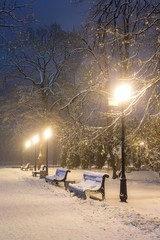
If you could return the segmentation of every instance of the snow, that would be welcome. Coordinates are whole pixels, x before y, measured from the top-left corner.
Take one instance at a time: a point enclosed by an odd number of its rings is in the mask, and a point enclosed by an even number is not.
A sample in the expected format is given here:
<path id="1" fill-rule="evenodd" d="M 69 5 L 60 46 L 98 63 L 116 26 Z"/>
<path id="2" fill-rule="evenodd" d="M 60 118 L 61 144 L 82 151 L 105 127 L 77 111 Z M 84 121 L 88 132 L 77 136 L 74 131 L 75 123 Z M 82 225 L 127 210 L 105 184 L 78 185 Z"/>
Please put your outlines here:
<path id="1" fill-rule="evenodd" d="M 65 177 L 68 170 L 61 168 L 57 168 L 55 174 L 52 176 L 46 176 L 46 179 L 51 182 L 53 182 L 53 180 L 60 180 L 58 181 L 64 180 Z"/>
<path id="2" fill-rule="evenodd" d="M 83 192 L 85 192 L 85 190 L 90 189 L 94 190 L 98 190 L 100 188 L 100 184 L 96 182 L 89 180 L 86 181 L 82 180 L 82 181 L 76 184 L 69 184 L 69 188 L 73 189 L 72 190 L 76 189 L 74 190 L 79 190 Z"/>
<path id="3" fill-rule="evenodd" d="M 69 189 L 74 191 L 74 189 L 77 190 L 81 190 L 79 191 L 85 192 L 85 190 L 91 189 L 95 191 L 99 190 L 102 184 L 104 174 L 105 175 L 108 177 L 108 175 L 102 173 L 89 171 L 84 171 L 83 175 L 83 179 L 80 182 L 73 184 L 70 183 L 69 185 Z"/>
<path id="4" fill-rule="evenodd" d="M 85 200 L 80 199 L 75 196 L 70 196 L 69 192 L 65 191 L 63 182 L 56 186 L 46 183 L 45 180 L 38 177 L 32 177 L 32 171 L 22 171 L 16 168 L 0 168 L 0 240 L 43 240 L 41 239 L 50 240 L 100 240 L 121 240 L 119 239 L 128 240 L 130 239 L 135 240 L 156 240 L 160 239 L 160 179 L 157 173 L 150 171 L 135 171 L 127 174 L 128 203 L 123 203 L 119 201 L 119 179 L 114 180 L 110 178 L 106 180 L 106 200 L 100 202 L 89 198 Z M 83 170 L 72 170 L 68 175 L 68 179 L 72 180 L 81 181 L 83 174 Z M 49 175 L 53 175 L 57 169 L 49 168 Z M 106 172 L 111 176 L 111 172 Z"/>

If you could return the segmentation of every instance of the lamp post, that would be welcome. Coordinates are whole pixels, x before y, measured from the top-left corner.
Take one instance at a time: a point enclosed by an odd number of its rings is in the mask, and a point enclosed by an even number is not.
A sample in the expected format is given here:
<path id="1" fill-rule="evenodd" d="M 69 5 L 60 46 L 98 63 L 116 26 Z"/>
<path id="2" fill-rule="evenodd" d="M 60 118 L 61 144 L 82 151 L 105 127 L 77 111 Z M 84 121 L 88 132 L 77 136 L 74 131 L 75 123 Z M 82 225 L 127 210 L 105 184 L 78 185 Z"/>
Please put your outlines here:
<path id="1" fill-rule="evenodd" d="M 47 128 L 49 129 L 46 129 L 44 133 L 44 137 L 46 140 L 46 175 L 48 175 L 48 140 L 51 136 L 51 132 L 52 134 L 51 129 Z"/>
<path id="2" fill-rule="evenodd" d="M 142 158 L 141 160 L 142 156 L 142 149 L 144 146 L 144 142 L 142 141 L 143 142 L 139 142 L 138 145 L 138 164 L 137 165 L 138 169 L 140 169 L 142 162 Z"/>
<path id="3" fill-rule="evenodd" d="M 127 186 L 126 181 L 127 181 L 125 173 L 125 115 L 124 111 L 123 102 L 129 99 L 130 95 L 130 86 L 128 85 L 122 85 L 118 87 L 115 92 L 115 98 L 117 102 L 121 103 L 121 138 L 121 170 L 120 187 L 120 198 L 121 202 L 126 202 L 127 198 Z"/>
<path id="4" fill-rule="evenodd" d="M 29 139 L 25 144 L 26 149 L 28 149 L 31 145 L 31 141 Z M 27 159 L 29 159 L 29 153 L 26 155 L 28 155 Z"/>
<path id="5" fill-rule="evenodd" d="M 39 140 L 39 136 L 37 135 L 33 137 L 33 143 L 35 146 L 35 160 L 34 169 L 36 172 L 36 144 L 37 144 Z"/>

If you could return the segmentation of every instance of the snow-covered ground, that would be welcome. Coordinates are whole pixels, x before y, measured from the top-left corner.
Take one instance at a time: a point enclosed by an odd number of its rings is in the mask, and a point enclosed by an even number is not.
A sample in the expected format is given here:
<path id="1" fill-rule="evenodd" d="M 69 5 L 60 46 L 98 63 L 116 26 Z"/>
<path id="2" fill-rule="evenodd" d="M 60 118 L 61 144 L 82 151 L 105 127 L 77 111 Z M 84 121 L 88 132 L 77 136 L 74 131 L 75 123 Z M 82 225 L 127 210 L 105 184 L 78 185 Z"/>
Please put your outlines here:
<path id="1" fill-rule="evenodd" d="M 82 200 L 74 196 L 70 196 L 69 192 L 65 191 L 63 183 L 58 186 L 51 185 L 45 182 L 45 180 L 38 177 L 32 177 L 31 171 L 24 171 L 14 168 L 0 168 L 0 240 L 76 240 L 121 240 L 156 240 L 160 239 L 160 179 L 157 173 L 150 171 L 134 171 L 127 174 L 128 203 L 123 203 L 119 201 L 119 179 L 113 180 L 110 178 L 106 180 L 106 200 L 102 202 L 90 199 Z M 83 170 L 73 170 L 68 175 L 68 179 L 73 180 L 80 181 L 83 174 Z M 49 169 L 49 175 L 54 174 L 56 169 Z M 112 172 L 106 172 L 111 176 Z"/>

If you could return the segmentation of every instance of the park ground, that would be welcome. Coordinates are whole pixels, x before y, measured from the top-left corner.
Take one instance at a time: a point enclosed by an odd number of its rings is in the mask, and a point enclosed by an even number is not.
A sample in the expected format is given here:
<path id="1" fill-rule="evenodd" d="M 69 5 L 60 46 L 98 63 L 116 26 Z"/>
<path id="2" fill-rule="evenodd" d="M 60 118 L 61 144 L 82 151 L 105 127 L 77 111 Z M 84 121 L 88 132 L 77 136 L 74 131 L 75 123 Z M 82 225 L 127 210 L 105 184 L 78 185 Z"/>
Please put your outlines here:
<path id="1" fill-rule="evenodd" d="M 160 240 L 160 179 L 158 173 L 151 171 L 134 171 L 126 174 L 127 180 L 128 199 L 126 204 L 119 201 L 119 179 L 112 180 L 112 171 L 100 170 L 109 174 L 110 178 L 106 180 L 106 200 L 102 201 L 98 201 L 88 198 L 85 200 L 80 199 L 75 196 L 71 196 L 69 192 L 64 189 L 63 182 L 58 187 L 45 182 L 45 180 L 38 177 L 32 177 L 32 171 L 22 171 L 18 168 L 12 168 L 0 167 L 0 240 L 76 240 L 111 240 L 109 239 L 118 240 L 122 239 L 125 240 Z M 68 175 L 68 179 L 73 180 L 80 181 L 83 175 L 83 170 L 72 170 Z M 49 168 L 49 175 L 53 175 L 57 168 Z"/>

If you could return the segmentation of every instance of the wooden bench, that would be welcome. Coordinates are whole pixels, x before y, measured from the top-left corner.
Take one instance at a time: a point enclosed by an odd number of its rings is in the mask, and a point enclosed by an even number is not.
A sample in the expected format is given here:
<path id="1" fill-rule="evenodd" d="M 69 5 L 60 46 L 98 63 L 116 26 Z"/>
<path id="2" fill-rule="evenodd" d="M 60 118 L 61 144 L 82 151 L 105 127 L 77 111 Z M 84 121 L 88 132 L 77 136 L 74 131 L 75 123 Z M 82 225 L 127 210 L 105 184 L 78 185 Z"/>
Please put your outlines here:
<path id="1" fill-rule="evenodd" d="M 26 163 L 28 164 L 21 166 L 21 168 L 20 169 L 24 171 L 28 171 L 30 167 L 30 163 Z"/>
<path id="2" fill-rule="evenodd" d="M 66 182 L 67 175 L 70 171 L 70 170 L 62 168 L 57 168 L 56 171 L 55 175 L 51 176 L 47 176 L 45 177 L 45 181 L 50 183 L 53 184 L 53 183 L 58 184 L 58 182 L 64 182 L 64 185 L 66 188 L 65 184 L 65 180 Z"/>
<path id="3" fill-rule="evenodd" d="M 40 169 L 38 170 L 40 171 L 34 171 L 36 170 L 32 171 L 32 176 L 37 177 L 35 176 L 39 174 L 40 176 L 40 172 L 46 170 L 46 166 L 45 165 L 41 165 Z"/>
<path id="4" fill-rule="evenodd" d="M 96 193 L 100 192 L 102 196 L 102 199 L 100 198 L 95 197 L 90 195 L 90 199 L 91 198 L 98 200 L 104 200 L 105 198 L 105 178 L 108 178 L 109 176 L 108 174 L 95 172 L 85 171 L 83 175 L 83 180 L 82 178 L 81 182 L 73 184 L 69 183 L 68 188 L 71 194 L 71 192 L 72 192 L 79 197 L 86 199 L 87 198 L 86 193 L 87 192 L 96 192 Z"/>

